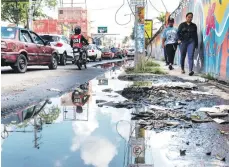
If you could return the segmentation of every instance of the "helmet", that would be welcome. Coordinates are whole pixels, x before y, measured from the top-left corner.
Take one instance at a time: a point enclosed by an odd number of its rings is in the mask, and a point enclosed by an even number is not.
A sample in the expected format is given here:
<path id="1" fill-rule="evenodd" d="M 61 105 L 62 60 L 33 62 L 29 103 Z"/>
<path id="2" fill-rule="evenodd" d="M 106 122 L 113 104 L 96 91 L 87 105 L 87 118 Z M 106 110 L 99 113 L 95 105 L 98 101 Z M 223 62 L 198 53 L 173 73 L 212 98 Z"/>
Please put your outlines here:
<path id="1" fill-rule="evenodd" d="M 77 35 L 81 33 L 81 28 L 82 27 L 79 26 L 75 27 L 74 32 L 75 30 L 75 34 L 77 34 Z"/>

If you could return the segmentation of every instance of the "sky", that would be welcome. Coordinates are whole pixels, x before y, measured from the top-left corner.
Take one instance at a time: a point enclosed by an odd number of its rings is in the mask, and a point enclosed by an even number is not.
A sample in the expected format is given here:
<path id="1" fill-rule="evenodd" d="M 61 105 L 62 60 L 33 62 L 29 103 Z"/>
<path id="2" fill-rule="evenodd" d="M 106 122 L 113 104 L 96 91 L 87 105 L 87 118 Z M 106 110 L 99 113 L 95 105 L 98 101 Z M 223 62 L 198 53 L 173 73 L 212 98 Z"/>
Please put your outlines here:
<path id="1" fill-rule="evenodd" d="M 130 17 L 131 11 L 128 5 L 128 1 L 126 0 L 86 0 L 87 4 L 87 8 L 89 13 L 89 17 L 88 20 L 91 21 L 92 33 L 97 33 L 97 27 L 100 26 L 107 26 L 108 28 L 108 33 L 113 34 L 120 34 L 120 37 L 127 36 L 131 35 L 132 28 L 134 25 L 134 18 L 132 14 L 131 16 L 131 22 L 128 24 L 123 26 L 119 25 L 115 22 L 115 14 L 117 11 L 119 7 L 120 9 L 117 14 L 117 20 L 119 24 L 124 24 L 130 21 Z M 148 4 L 146 8 L 146 19 L 153 19 L 161 14 L 158 12 L 164 12 L 166 11 L 163 5 L 161 0 L 148 0 Z M 164 3 L 167 9 L 167 11 L 171 12 L 175 10 L 178 6 L 180 0 L 163 0 Z M 57 8 L 51 12 L 48 12 L 49 9 L 45 8 L 44 11 L 49 15 L 52 17 L 57 18 L 58 12 L 57 13 Z M 86 1 L 82 0 L 73 0 L 75 4 L 76 3 L 83 3 Z M 150 1 L 156 7 L 158 11 L 157 11 L 151 6 Z M 154 24 L 154 28 L 160 27 L 158 23 Z M 71 2 L 71 0 L 64 0 L 65 4 Z M 122 5 L 124 1 L 124 5 L 122 7 Z M 80 6 L 84 7 L 86 6 L 82 5 Z M 154 21 L 157 22 L 157 20 Z"/>

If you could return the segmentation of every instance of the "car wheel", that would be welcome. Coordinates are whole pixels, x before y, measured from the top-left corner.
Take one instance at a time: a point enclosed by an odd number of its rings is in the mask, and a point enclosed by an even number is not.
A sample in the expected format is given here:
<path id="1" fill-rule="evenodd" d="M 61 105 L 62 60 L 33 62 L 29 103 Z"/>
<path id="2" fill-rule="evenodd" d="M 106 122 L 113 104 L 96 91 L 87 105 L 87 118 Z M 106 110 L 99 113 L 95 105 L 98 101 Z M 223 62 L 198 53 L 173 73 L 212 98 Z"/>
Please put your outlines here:
<path id="1" fill-rule="evenodd" d="M 97 56 L 97 54 L 93 59 L 94 62 L 96 62 Z"/>
<path id="2" fill-rule="evenodd" d="M 61 59 L 60 64 L 64 66 L 66 65 L 67 60 L 67 56 L 65 52 L 64 52 L 62 56 L 61 55 Z"/>
<path id="3" fill-rule="evenodd" d="M 25 73 L 27 70 L 27 64 L 28 66 L 27 58 L 24 56 L 26 55 L 20 54 L 17 60 L 17 61 L 16 65 L 12 65 L 11 67 L 15 72 L 20 73 Z"/>
<path id="4" fill-rule="evenodd" d="M 51 64 L 50 62 L 49 69 L 53 70 L 56 69 L 57 69 L 58 63 L 58 59 L 56 55 L 57 54 L 53 54 L 51 60 Z"/>

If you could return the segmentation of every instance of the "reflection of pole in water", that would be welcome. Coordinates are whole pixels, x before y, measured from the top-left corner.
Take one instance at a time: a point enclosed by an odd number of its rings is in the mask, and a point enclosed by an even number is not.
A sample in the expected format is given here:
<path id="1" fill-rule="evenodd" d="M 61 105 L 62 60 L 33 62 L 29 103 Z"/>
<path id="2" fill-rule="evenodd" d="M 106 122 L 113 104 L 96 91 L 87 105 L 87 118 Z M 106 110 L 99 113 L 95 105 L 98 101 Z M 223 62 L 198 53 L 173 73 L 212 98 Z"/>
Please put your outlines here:
<path id="1" fill-rule="evenodd" d="M 40 147 L 40 143 L 37 142 L 41 139 L 41 135 L 39 138 L 37 135 L 37 134 L 41 129 L 42 131 L 42 121 L 40 120 L 41 121 L 39 126 L 39 124 L 37 124 L 36 118 L 34 118 L 34 148 L 35 148 L 39 149 Z"/>

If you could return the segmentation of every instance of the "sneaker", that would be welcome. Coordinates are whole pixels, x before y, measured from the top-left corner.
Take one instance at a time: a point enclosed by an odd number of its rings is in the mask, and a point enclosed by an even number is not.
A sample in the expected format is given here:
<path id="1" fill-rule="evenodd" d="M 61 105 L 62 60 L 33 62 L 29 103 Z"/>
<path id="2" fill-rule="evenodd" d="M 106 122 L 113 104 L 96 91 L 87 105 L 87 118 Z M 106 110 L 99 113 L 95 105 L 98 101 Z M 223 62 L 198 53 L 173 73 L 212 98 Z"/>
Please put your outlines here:
<path id="1" fill-rule="evenodd" d="M 169 70 L 173 70 L 174 68 L 173 69 L 172 65 L 169 65 Z"/>
<path id="2" fill-rule="evenodd" d="M 193 76 L 194 74 L 194 72 L 192 70 L 189 74 L 189 76 Z"/>
<path id="3" fill-rule="evenodd" d="M 180 73 L 185 74 L 185 71 L 183 70 L 180 71 L 182 72 Z"/>
<path id="4" fill-rule="evenodd" d="M 165 66 L 168 66 L 170 64 L 168 63 L 167 62 Z"/>

